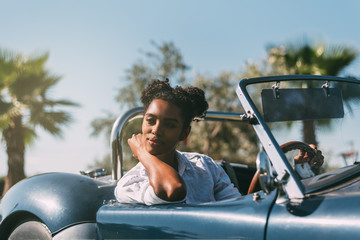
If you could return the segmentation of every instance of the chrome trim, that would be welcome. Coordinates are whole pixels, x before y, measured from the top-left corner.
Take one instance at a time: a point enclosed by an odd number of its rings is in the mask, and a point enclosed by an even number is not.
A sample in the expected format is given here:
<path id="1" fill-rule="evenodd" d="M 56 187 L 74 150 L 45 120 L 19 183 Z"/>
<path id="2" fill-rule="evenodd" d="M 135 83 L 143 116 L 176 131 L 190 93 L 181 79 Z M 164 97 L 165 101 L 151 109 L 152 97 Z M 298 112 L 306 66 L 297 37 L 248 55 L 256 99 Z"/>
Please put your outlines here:
<path id="1" fill-rule="evenodd" d="M 123 135 L 122 131 L 127 122 L 128 122 L 133 119 L 137 118 L 142 117 L 141 113 L 143 112 L 143 108 L 139 107 L 138 108 L 134 108 L 129 110 L 122 115 L 118 117 L 113 126 L 110 139 L 111 156 L 112 166 L 112 180 L 116 181 L 116 180 L 120 179 L 123 175 L 122 162 L 123 164 L 122 145 L 121 140 Z"/>

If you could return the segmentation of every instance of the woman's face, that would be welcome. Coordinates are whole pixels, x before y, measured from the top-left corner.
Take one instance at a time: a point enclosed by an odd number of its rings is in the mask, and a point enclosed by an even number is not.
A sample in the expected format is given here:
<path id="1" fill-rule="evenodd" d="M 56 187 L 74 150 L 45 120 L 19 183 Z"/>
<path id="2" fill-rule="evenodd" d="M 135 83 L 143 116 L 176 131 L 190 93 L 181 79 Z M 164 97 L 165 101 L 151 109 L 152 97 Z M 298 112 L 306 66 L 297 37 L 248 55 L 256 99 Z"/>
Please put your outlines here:
<path id="1" fill-rule="evenodd" d="M 190 131 L 190 127 L 184 130 L 183 125 L 184 122 L 181 116 L 181 110 L 177 106 L 170 103 L 164 100 L 158 99 L 154 99 L 150 104 L 145 114 L 142 126 L 142 131 L 145 142 L 146 150 L 150 153 L 154 155 L 159 155 L 169 153 L 175 150 L 175 148 L 178 142 L 185 139 Z"/>

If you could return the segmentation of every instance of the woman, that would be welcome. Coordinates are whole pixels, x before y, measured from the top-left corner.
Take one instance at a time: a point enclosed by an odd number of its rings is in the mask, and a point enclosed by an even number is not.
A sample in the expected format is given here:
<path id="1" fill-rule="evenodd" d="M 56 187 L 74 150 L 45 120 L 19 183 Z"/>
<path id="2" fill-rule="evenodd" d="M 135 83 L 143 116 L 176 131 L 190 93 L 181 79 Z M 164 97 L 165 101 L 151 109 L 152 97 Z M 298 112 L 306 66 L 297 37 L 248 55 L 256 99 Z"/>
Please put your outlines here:
<path id="1" fill-rule="evenodd" d="M 118 201 L 123 203 L 164 204 L 184 202 L 189 203 L 195 203 L 208 202 L 240 197 L 240 193 L 233 185 L 224 170 L 209 157 L 198 153 L 188 153 L 176 151 L 177 144 L 186 138 L 190 132 L 191 128 L 190 124 L 194 117 L 201 117 L 209 107 L 205 99 L 204 93 L 201 89 L 194 87 L 183 88 L 178 86 L 173 89 L 167 81 L 153 80 L 142 93 L 141 98 L 145 112 L 142 125 L 142 133 L 134 135 L 128 141 L 134 157 L 140 160 L 138 164 L 120 179 L 115 190 L 115 195 Z"/>

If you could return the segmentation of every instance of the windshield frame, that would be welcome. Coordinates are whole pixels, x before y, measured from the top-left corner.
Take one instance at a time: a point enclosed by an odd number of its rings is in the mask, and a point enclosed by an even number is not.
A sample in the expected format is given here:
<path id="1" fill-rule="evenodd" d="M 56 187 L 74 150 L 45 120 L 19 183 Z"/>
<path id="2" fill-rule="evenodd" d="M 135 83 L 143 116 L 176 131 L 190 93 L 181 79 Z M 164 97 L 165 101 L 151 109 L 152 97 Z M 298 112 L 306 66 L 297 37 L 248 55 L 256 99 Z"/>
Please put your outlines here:
<path id="1" fill-rule="evenodd" d="M 317 191 L 325 186 L 317 187 L 306 187 L 298 177 L 282 151 L 279 144 L 276 140 L 256 105 L 251 98 L 247 90 L 247 86 L 259 83 L 272 83 L 295 80 L 295 81 L 302 80 L 317 80 L 326 82 L 330 82 L 332 81 L 354 83 L 359 84 L 360 81 L 355 79 L 349 79 L 337 77 L 313 75 L 287 75 L 285 76 L 271 76 L 246 79 L 242 79 L 239 83 L 236 90 L 239 99 L 248 117 L 257 119 L 252 125 L 257 134 L 259 139 L 271 162 L 277 174 L 276 179 L 280 181 L 287 177 L 287 173 L 289 177 L 283 186 L 289 198 L 304 198 L 306 194 Z"/>

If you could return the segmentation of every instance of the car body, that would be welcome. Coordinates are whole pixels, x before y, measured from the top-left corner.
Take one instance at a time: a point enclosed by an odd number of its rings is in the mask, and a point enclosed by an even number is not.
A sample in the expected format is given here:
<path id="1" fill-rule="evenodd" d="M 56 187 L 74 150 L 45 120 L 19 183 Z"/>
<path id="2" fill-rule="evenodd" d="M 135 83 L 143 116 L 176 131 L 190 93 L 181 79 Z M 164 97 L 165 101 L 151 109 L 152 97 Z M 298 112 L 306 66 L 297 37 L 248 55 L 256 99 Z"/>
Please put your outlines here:
<path id="1" fill-rule="evenodd" d="M 239 122 L 252 126 L 258 138 L 259 152 L 256 159 L 257 169 L 246 165 L 226 162 L 222 164 L 234 183 L 235 181 L 243 197 L 223 201 L 197 204 L 174 204 L 149 206 L 138 204 L 123 204 L 116 202 L 113 192 L 117 182 L 124 175 L 124 147 L 122 141 L 125 133 L 124 128 L 131 122 L 142 117 L 142 108 L 131 109 L 117 119 L 114 125 L 111 138 L 112 160 L 112 174 L 104 176 L 102 170 L 84 173 L 80 175 L 65 173 L 49 173 L 31 177 L 16 184 L 3 198 L 0 207 L 0 237 L 29 235 L 36 231 L 51 239 L 133 239 L 186 239 L 191 238 L 210 239 L 355 239 L 360 237 L 360 167 L 357 157 L 360 141 L 360 132 L 358 124 L 360 117 L 360 80 L 335 77 L 294 75 L 263 77 L 241 80 L 235 89 L 245 113 L 229 113 L 209 110 L 203 120 Z M 318 172 L 306 163 L 297 163 L 293 160 L 299 149 L 306 152 L 310 155 L 316 152 L 301 142 L 304 136 L 313 132 L 315 144 L 322 152 L 325 162 Z M 247 193 L 248 188 L 259 181 L 261 187 Z"/>

